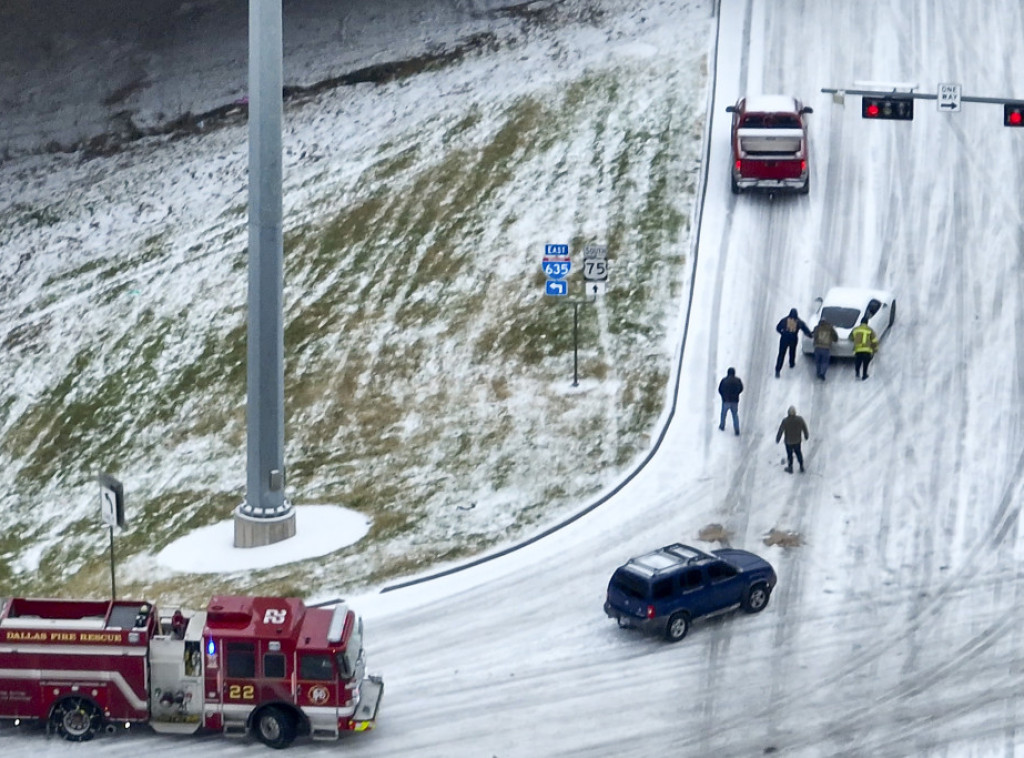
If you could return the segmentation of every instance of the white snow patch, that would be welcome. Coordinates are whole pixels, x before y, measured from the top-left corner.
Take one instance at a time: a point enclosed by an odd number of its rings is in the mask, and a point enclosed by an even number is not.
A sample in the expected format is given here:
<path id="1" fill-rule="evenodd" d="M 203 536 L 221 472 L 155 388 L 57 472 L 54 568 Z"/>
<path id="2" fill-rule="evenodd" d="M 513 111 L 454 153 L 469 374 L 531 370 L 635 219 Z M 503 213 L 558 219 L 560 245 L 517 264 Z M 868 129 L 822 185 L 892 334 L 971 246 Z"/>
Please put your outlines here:
<path id="1" fill-rule="evenodd" d="M 268 568 L 306 559 L 323 556 L 355 543 L 364 537 L 369 530 L 370 522 L 363 514 L 339 506 L 296 506 L 296 530 L 302 534 L 302 539 L 292 538 L 275 544 L 253 548 L 234 548 L 234 521 L 230 520 L 201 528 L 167 546 L 156 557 L 157 563 L 165 568 L 188 573 L 209 573 Z"/>

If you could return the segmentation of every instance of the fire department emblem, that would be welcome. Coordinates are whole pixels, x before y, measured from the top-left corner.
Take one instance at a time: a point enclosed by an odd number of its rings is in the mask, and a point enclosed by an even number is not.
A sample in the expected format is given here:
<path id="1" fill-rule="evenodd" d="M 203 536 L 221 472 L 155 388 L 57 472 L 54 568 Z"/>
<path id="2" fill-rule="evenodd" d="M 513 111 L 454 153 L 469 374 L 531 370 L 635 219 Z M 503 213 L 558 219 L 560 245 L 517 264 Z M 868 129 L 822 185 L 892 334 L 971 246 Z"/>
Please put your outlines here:
<path id="1" fill-rule="evenodd" d="M 316 705 L 321 705 L 328 701 L 329 693 L 326 687 L 319 685 L 313 685 L 309 691 L 309 700 Z"/>

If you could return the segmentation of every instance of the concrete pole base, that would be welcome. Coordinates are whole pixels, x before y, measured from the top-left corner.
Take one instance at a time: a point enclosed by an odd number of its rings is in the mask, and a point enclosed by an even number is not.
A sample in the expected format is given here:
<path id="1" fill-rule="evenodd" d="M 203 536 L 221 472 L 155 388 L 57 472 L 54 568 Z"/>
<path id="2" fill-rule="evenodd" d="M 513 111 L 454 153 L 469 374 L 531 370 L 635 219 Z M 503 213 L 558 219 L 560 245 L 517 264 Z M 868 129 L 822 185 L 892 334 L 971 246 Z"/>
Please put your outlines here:
<path id="1" fill-rule="evenodd" d="M 259 547 L 277 543 L 293 537 L 296 533 L 295 510 L 289 505 L 285 506 L 280 514 L 265 516 L 254 516 L 247 504 L 243 503 L 234 511 L 234 547 L 239 548 Z"/>

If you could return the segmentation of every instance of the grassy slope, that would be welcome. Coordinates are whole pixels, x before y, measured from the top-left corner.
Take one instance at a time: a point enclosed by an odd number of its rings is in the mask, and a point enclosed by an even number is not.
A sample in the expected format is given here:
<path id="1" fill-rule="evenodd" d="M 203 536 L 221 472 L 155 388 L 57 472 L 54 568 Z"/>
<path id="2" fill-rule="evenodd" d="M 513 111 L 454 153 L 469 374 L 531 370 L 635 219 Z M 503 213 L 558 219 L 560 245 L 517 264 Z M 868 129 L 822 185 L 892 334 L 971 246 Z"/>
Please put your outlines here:
<path id="1" fill-rule="evenodd" d="M 236 202 L 185 251 L 174 218 L 127 249 L 52 273 L 39 299 L 7 335 L 3 348 L 14 364 L 46 351 L 50 333 L 61 328 L 45 309 L 74 292 L 85 292 L 92 309 L 110 307 L 109 326 L 91 341 L 78 341 L 29 401 L 0 397 L 0 457 L 16 489 L 0 516 L 0 581 L 10 592 L 54 595 L 103 592 L 110 580 L 92 496 L 97 471 L 147 472 L 130 492 L 130 528 L 117 539 L 121 557 L 136 556 L 131 575 L 118 578 L 121 593 L 198 598 L 229 590 L 305 595 L 324 587 L 353 587 L 472 553 L 575 507 L 643 452 L 664 400 L 672 346 L 666 342 L 682 280 L 702 118 L 662 83 L 679 80 L 678 62 L 650 57 L 613 70 L 593 71 L 542 92 L 486 103 L 470 100 L 361 156 L 362 171 L 340 182 L 326 171 L 312 174 L 302 189 L 312 201 L 286 231 L 286 379 L 289 486 L 296 504 L 335 503 L 363 511 L 374 519 L 369 537 L 332 557 L 232 577 L 190 576 L 186 585 L 162 575 L 144 558 L 191 529 L 228 518 L 244 487 L 245 308 L 216 299 L 218 277 L 244 276 L 244 207 Z M 580 310 L 580 377 L 601 381 L 582 396 L 566 394 L 572 354 L 571 308 L 544 296 L 539 260 L 544 241 L 570 241 L 575 254 L 591 239 L 607 243 L 613 270 L 607 297 Z M 127 272 L 153 266 L 172 273 L 210 246 L 226 253 L 211 283 L 176 277 L 176 286 L 195 287 L 205 313 L 200 320 L 167 301 L 131 305 L 130 327 L 118 326 L 134 280 Z M 9 223 L 45 230 L 49 214 L 85 214 L 70 200 L 58 208 L 24 207 L 7 214 Z M 165 473 L 181 450 L 203 449 L 190 481 Z M 16 570 L 31 543 L 44 545 L 36 572 Z M 61 496 L 74 505 L 59 515 L 30 503 Z M 467 518 L 457 506 L 479 500 L 500 505 Z M 538 229 L 571 229 L 570 240 L 537 237 Z M 670 95 L 647 100 L 652 89 Z"/>

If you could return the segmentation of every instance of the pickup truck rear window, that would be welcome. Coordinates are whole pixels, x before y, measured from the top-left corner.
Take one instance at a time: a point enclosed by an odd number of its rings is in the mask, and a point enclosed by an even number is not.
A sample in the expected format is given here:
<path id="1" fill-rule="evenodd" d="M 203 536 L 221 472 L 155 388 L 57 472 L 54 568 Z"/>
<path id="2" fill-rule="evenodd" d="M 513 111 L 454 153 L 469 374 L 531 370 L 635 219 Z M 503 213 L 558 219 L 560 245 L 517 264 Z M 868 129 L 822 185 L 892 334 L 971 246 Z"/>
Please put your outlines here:
<path id="1" fill-rule="evenodd" d="M 740 128 L 801 128 L 801 124 L 799 118 L 795 114 L 775 113 L 770 114 L 754 113 L 744 115 L 740 123 Z"/>

